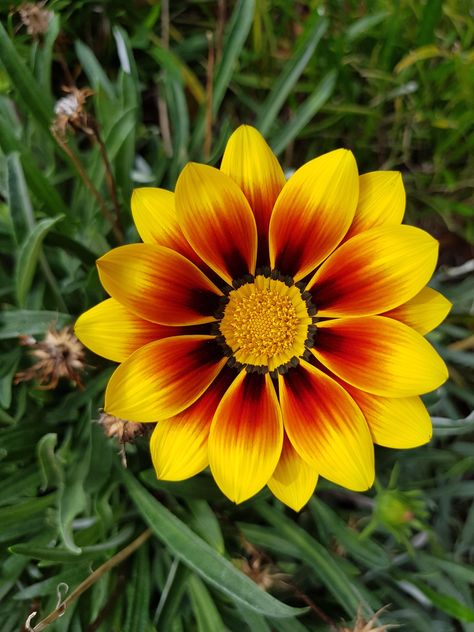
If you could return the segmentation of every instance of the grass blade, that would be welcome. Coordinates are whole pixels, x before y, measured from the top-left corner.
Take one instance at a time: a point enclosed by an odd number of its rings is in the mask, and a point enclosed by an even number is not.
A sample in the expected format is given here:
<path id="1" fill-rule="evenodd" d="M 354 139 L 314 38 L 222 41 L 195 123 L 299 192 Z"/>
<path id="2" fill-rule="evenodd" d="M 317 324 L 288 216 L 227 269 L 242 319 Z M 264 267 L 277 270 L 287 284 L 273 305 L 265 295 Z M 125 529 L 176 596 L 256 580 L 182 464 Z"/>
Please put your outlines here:
<path id="1" fill-rule="evenodd" d="M 35 119 L 48 131 L 53 115 L 52 104 L 48 96 L 44 94 L 31 72 L 21 57 L 16 50 L 2 24 L 0 22 L 0 59 L 18 93 L 25 108 L 29 110 Z"/>
<path id="2" fill-rule="evenodd" d="M 312 118 L 321 108 L 331 96 L 334 90 L 336 82 L 337 74 L 335 70 L 331 70 L 321 81 L 315 90 L 304 102 L 299 108 L 292 120 L 285 126 L 281 130 L 276 136 L 271 143 L 272 148 L 276 154 L 280 154 L 287 146 L 310 121 Z"/>
<path id="3" fill-rule="evenodd" d="M 267 134 L 276 119 L 279 112 L 299 78 L 304 71 L 317 46 L 328 27 L 328 23 L 327 19 L 323 19 L 315 12 L 314 16 L 310 22 L 305 33 L 302 35 L 301 40 L 294 53 L 286 64 L 284 69 L 263 103 L 260 108 L 260 112 L 256 121 L 256 127 L 260 130 L 263 135 Z"/>
<path id="4" fill-rule="evenodd" d="M 276 617 L 291 617 L 303 612 L 305 609 L 295 609 L 284 604 L 263 591 L 251 580 L 243 574 L 192 531 L 180 520 L 149 494 L 127 470 L 120 470 L 121 477 L 132 499 L 145 520 L 155 534 L 171 551 L 175 555 L 205 580 L 232 599 L 264 615 Z"/>

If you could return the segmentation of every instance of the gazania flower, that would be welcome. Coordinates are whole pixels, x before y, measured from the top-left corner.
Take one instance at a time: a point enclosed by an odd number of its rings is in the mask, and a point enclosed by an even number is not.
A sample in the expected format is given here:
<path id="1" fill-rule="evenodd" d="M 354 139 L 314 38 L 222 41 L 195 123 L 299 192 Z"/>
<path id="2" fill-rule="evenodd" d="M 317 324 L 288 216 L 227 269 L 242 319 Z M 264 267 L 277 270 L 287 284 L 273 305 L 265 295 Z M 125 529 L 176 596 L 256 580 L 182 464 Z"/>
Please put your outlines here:
<path id="1" fill-rule="evenodd" d="M 418 395 L 435 389 L 447 379 L 446 366 L 423 336 L 440 322 L 449 310 L 449 302 L 427 285 L 437 261 L 437 242 L 421 229 L 401 225 L 406 195 L 398 172 L 376 172 L 359 176 L 353 153 L 340 148 L 302 165 L 287 182 L 276 158 L 257 130 L 243 125 L 229 138 L 220 169 L 190 162 L 178 178 L 175 193 L 149 187 L 134 191 L 131 210 L 143 243 L 121 246 L 97 261 L 101 282 L 111 297 L 82 315 L 75 326 L 78 337 L 96 353 L 121 363 L 109 381 L 105 398 L 105 412 L 131 421 L 158 422 L 151 439 L 151 454 L 158 477 L 172 481 L 191 477 L 208 466 L 220 488 L 234 502 L 246 500 L 267 485 L 276 496 L 295 509 L 302 508 L 312 493 L 319 475 L 355 491 L 370 488 L 374 478 L 374 444 L 407 449 L 427 442 L 431 435 L 430 419 Z"/>

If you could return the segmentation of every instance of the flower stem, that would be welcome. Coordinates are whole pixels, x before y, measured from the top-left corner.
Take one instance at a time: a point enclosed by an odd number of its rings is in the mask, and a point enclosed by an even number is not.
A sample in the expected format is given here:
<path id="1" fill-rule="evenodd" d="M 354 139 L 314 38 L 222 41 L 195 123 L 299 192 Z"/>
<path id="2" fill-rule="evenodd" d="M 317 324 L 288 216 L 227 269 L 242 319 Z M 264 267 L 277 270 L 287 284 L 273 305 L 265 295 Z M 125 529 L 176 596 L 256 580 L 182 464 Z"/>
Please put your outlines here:
<path id="1" fill-rule="evenodd" d="M 152 533 L 151 529 L 147 529 L 131 543 L 103 564 L 90 575 L 65 599 L 48 615 L 43 619 L 34 627 L 26 628 L 33 632 L 41 632 L 44 630 L 64 613 L 67 607 L 96 582 L 107 572 L 122 562 L 134 552 L 150 537 Z"/>

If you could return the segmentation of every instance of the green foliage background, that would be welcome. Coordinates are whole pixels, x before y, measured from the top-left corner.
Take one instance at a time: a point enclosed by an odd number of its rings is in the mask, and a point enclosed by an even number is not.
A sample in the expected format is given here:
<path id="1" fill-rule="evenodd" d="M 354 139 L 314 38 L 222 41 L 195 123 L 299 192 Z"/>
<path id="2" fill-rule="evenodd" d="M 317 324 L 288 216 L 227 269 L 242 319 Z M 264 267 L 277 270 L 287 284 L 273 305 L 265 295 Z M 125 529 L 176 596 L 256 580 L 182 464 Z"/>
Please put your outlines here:
<path id="1" fill-rule="evenodd" d="M 51 0 L 45 6 L 54 13 L 45 34 L 35 37 L 21 24 L 18 2 L 2 1 L 0 11 L 0 352 L 0 626 L 2 632 L 18 631 L 33 611 L 32 628 L 97 568 L 100 576 L 48 629 L 60 632 L 302 631 L 333 630 L 344 620 L 353 622 L 360 607 L 365 616 L 390 603 L 379 621 L 398 624 L 408 632 L 474 631 L 474 493 L 473 343 L 473 185 L 474 21 L 469 0 L 278 1 L 263 0 L 174 2 Z M 151 470 L 146 438 L 127 447 L 128 470 L 122 469 L 117 444 L 106 438 L 96 420 L 111 365 L 89 355 L 84 391 L 64 381 L 53 391 L 38 390 L 33 383 L 12 386 L 14 374 L 29 361 L 17 338 L 22 333 L 41 337 L 49 325 L 63 326 L 104 297 L 93 262 L 120 240 L 110 221 L 115 211 L 101 147 L 82 132 L 67 131 L 66 151 L 50 132 L 54 104 L 71 84 L 94 89 L 85 107 L 97 126 L 115 182 L 119 220 L 126 242 L 138 240 L 130 219 L 129 202 L 133 186 L 173 187 L 180 169 L 189 159 L 217 163 L 230 132 L 241 122 L 256 124 L 289 170 L 316 155 L 343 145 L 354 150 L 361 171 L 401 169 L 407 191 L 407 221 L 425 227 L 441 241 L 441 265 L 433 283 L 455 304 L 449 319 L 430 337 L 450 366 L 451 381 L 425 399 L 433 416 L 434 440 L 427 446 L 411 451 L 377 450 L 378 485 L 369 494 L 353 494 L 322 481 L 307 508 L 295 515 L 265 493 L 237 507 L 223 497 L 206 472 L 186 483 L 159 483 Z M 153 534 L 116 568 L 102 567 L 149 526 Z M 271 581 L 264 593 L 240 569 Z"/>

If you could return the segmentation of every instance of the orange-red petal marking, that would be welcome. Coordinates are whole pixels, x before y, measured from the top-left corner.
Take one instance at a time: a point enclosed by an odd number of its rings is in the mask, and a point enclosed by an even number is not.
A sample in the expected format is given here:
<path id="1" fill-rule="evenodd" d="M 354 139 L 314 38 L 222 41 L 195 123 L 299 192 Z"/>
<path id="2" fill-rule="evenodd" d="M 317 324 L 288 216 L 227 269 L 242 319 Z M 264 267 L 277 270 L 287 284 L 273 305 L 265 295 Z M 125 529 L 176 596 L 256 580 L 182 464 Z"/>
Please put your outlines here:
<path id="1" fill-rule="evenodd" d="M 351 152 L 343 149 L 339 149 L 312 160 L 297 170 L 285 185 L 277 200 L 271 217 L 269 231 L 269 245 L 271 266 L 286 275 L 290 275 L 297 281 L 309 273 L 334 250 L 346 233 L 353 219 L 358 197 L 359 182 L 356 162 Z"/>
<path id="2" fill-rule="evenodd" d="M 208 439 L 212 420 L 216 410 L 225 392 L 235 377 L 235 372 L 224 368 L 205 392 L 196 402 L 177 415 L 158 423 L 153 433 L 150 444 L 152 459 L 158 479 L 174 481 L 182 480 L 193 476 L 205 468 L 209 464 L 208 453 Z"/>
<path id="3" fill-rule="evenodd" d="M 318 316 L 362 316 L 379 314 L 409 300 L 423 288 L 431 277 L 435 268 L 438 252 L 438 242 L 423 230 L 411 226 L 380 227 L 361 233 L 343 244 L 323 263 L 307 286 L 313 297 L 313 301 L 318 310 Z"/>
<path id="4" fill-rule="evenodd" d="M 187 239 L 194 249 L 207 264 L 212 269 L 226 281 L 231 284 L 233 279 L 237 279 L 248 273 L 253 274 L 255 270 L 257 247 L 257 230 L 254 216 L 245 195 L 235 182 L 227 175 L 212 167 L 195 163 L 188 163 L 181 173 L 176 186 L 176 207 L 180 224 Z"/>
<path id="5" fill-rule="evenodd" d="M 186 325 L 207 323 L 215 320 L 213 313 L 218 307 L 222 293 L 197 267 L 182 255 L 165 247 L 148 244 L 131 244 L 111 250 L 99 260 L 97 264 L 102 285 L 110 295 L 139 316 L 148 320 L 165 325 Z"/>
<path id="6" fill-rule="evenodd" d="M 139 317 L 117 301 L 112 298 L 101 302 L 84 313 L 77 320 L 74 328 L 76 336 L 90 349 L 96 354 L 117 362 L 123 361 L 139 348 L 155 340 L 176 335 L 183 332 L 182 328 L 165 326 L 147 321 Z"/>
<path id="7" fill-rule="evenodd" d="M 270 478 L 278 462 L 282 450 L 283 432 L 280 407 L 271 379 L 268 375 L 250 374 L 243 370 L 236 378 L 223 397 L 212 422 L 209 440 L 209 459 L 211 471 L 218 485 L 225 495 L 238 504 L 251 497 L 263 488 Z"/>
<path id="8" fill-rule="evenodd" d="M 280 398 L 285 429 L 293 446 L 302 458 L 325 478 L 352 490 L 366 490 L 372 485 L 374 477 L 374 466 L 373 443 L 365 420 L 359 408 L 345 390 L 336 382 L 316 368 L 302 360 L 299 365 L 283 376 L 279 376 Z"/>
<path id="9" fill-rule="evenodd" d="M 223 358 L 214 338 L 210 336 L 199 336 L 195 335 L 166 338 L 141 347 L 116 369 L 109 381 L 105 397 L 105 409 L 107 413 L 132 421 L 141 422 L 159 421 L 174 416 L 195 402 L 210 385 L 223 367 L 227 359 Z"/>
<path id="10" fill-rule="evenodd" d="M 443 361 L 430 344 L 419 334 L 400 322 L 381 316 L 338 319 L 319 322 L 314 348 L 312 350 L 317 359 L 339 377 L 350 384 L 362 390 L 378 395 L 390 397 L 407 397 L 432 391 L 441 385 L 448 377 L 447 369 Z"/>

